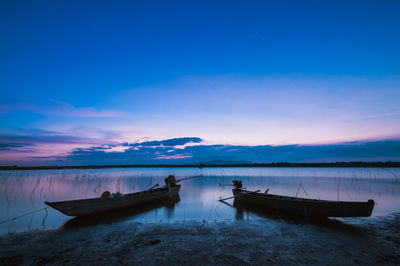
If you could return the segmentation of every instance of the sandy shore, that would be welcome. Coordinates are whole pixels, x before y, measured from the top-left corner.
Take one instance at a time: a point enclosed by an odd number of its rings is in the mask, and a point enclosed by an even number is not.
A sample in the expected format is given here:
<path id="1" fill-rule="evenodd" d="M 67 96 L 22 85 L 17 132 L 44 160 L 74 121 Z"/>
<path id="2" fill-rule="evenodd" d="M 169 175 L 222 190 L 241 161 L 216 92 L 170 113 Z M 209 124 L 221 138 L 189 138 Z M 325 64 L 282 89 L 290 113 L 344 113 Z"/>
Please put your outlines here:
<path id="1" fill-rule="evenodd" d="M 192 222 L 149 224 L 130 222 L 108 225 L 104 224 L 77 228 L 62 228 L 57 230 L 41 231 L 0 236 L 0 265 L 21 265 L 40 264 L 57 265 L 61 264 L 102 265 L 109 263 L 144 265 L 203 265 L 207 264 L 234 265 L 258 264 L 263 265 L 297 265 L 301 264 L 336 265 L 353 264 L 370 265 L 379 264 L 400 265 L 400 213 L 383 218 L 368 219 L 360 225 L 350 225 L 333 222 L 318 224 L 298 224 L 282 220 L 261 219 L 256 221 Z"/>

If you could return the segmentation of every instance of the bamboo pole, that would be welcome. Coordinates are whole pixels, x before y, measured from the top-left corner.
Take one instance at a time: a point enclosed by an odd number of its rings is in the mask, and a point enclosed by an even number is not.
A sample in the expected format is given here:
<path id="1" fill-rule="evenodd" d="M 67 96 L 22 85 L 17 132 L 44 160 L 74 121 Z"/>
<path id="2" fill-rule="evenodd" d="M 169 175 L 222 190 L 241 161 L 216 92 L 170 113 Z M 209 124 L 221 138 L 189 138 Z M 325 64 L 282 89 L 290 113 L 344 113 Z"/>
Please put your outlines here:
<path id="1" fill-rule="evenodd" d="M 222 199 L 220 197 L 219 201 L 224 201 L 229 199 L 236 198 L 250 194 L 255 193 L 257 193 L 261 191 L 259 190 L 255 191 L 251 191 L 249 192 L 236 197 L 234 196 Z"/>
<path id="2" fill-rule="evenodd" d="M 197 175 L 199 176 L 194 176 L 180 179 L 175 182 L 178 183 L 182 181 L 190 179 L 199 177 L 203 177 L 203 175 Z"/>

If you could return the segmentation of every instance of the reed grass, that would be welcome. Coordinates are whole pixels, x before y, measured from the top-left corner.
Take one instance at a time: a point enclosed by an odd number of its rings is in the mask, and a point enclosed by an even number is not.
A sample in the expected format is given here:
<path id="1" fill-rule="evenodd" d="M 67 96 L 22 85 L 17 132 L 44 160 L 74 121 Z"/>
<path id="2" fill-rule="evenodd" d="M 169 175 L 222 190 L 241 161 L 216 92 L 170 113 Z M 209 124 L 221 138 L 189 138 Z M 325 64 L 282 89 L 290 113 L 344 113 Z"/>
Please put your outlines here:
<path id="1" fill-rule="evenodd" d="M 249 169 L 233 171 L 229 169 L 211 169 L 201 169 L 204 178 L 192 181 L 197 186 L 202 186 L 205 182 L 207 186 L 228 183 L 233 179 L 242 179 L 245 186 L 249 189 L 257 189 L 265 186 L 270 187 L 272 191 L 282 192 L 297 196 L 303 194 L 309 197 L 326 199 L 324 191 L 329 190 L 331 198 L 339 200 L 349 198 L 356 200 L 365 197 L 375 199 L 378 204 L 389 196 L 393 198 L 400 198 L 400 185 L 399 172 L 395 169 L 373 169 L 368 172 L 340 170 L 335 178 L 331 172 L 326 178 L 321 176 L 321 172 L 316 168 L 308 172 L 297 169 L 293 171 L 284 170 L 284 176 L 274 169 Z M 5 215 L 12 213 L 16 209 L 28 212 L 35 205 L 43 205 L 44 200 L 62 200 L 96 196 L 97 198 L 105 190 L 122 193 L 141 190 L 145 189 L 156 183 L 163 184 L 165 170 L 134 172 L 117 171 L 113 172 L 104 171 L 66 171 L 32 172 L 0 172 L 0 207 Z M 219 197 L 212 194 L 212 202 L 204 205 L 204 216 L 208 221 L 215 216 L 219 218 L 222 214 L 222 207 L 217 207 L 214 203 Z M 26 228 L 33 229 L 40 225 L 40 220 L 44 221 L 42 227 L 47 227 L 46 222 L 48 213 L 39 214 L 24 221 Z M 20 230 L 20 224 L 10 223 L 9 232 Z M 220 193 L 230 193 L 230 187 L 220 187 L 216 191 Z M 186 209 L 183 214 L 184 219 L 188 219 Z M 182 175 L 187 177 L 190 173 L 185 171 Z M 21 202 L 31 202 L 22 206 Z M 183 183 L 184 187 L 190 183 Z M 7 227 L 2 228 L 7 232 Z"/>

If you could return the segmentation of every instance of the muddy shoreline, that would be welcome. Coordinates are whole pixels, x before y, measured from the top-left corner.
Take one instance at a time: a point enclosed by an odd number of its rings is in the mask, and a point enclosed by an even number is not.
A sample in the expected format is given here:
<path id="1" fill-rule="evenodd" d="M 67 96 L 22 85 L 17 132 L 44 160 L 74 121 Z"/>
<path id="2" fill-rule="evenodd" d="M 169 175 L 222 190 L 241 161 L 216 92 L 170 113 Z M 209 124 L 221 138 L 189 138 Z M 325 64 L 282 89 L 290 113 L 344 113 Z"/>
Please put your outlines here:
<path id="1" fill-rule="evenodd" d="M 338 222 L 318 224 L 305 224 L 290 222 L 286 220 L 272 220 L 264 219 L 249 221 L 202 222 L 190 221 L 175 223 L 144 223 L 130 222 L 115 224 L 104 224 L 44 231 L 38 231 L 0 236 L 0 265 L 45 265 L 73 264 L 96 265 L 110 263 L 144 265 L 163 265 L 167 264 L 186 265 L 236 265 L 265 264 L 288 265 L 310 264 L 327 265 L 354 264 L 371 265 L 375 264 L 400 265 L 400 214 L 393 215 L 366 220 L 360 225 L 354 225 Z"/>

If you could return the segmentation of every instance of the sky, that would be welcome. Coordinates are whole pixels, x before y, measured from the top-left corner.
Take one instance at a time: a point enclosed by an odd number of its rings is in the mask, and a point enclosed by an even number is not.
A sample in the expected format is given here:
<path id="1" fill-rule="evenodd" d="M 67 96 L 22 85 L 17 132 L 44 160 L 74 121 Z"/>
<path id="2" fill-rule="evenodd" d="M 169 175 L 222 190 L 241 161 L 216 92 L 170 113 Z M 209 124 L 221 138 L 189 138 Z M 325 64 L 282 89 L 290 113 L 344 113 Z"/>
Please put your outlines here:
<path id="1" fill-rule="evenodd" d="M 19 1 L 0 2 L 0 165 L 60 165 L 142 163 L 148 164 L 205 162 L 214 160 L 264 162 L 287 161 L 291 162 L 400 160 L 400 15 L 400 1 Z"/>

